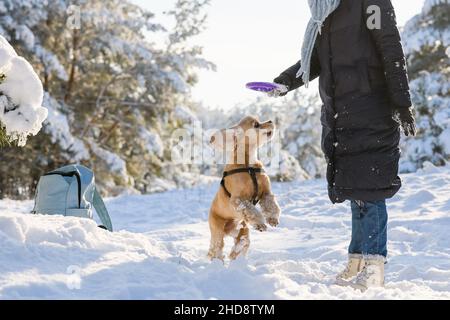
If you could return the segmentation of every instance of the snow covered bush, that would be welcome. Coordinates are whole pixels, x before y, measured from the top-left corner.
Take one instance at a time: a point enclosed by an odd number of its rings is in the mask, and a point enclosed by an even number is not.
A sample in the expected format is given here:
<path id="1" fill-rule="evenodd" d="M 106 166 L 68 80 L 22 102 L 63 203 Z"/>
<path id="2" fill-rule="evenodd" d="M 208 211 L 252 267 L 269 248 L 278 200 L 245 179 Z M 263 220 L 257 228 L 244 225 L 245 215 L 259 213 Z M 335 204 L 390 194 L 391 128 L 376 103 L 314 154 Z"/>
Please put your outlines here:
<path id="1" fill-rule="evenodd" d="M 415 106 L 418 130 L 418 136 L 413 138 L 405 138 L 402 142 L 403 155 L 401 162 L 401 171 L 413 172 L 422 167 L 424 162 L 429 161 L 436 165 L 444 165 L 450 158 L 450 58 L 448 54 L 450 46 L 450 3 L 446 0 L 426 0 L 422 12 L 414 17 L 406 24 L 403 34 L 403 40 L 408 63 L 411 85 L 412 99 Z"/>
<path id="2" fill-rule="evenodd" d="M 42 83 L 30 64 L 22 57 L 18 56 L 13 48 L 4 37 L 0 35 L 0 128 L 3 134 L 1 143 L 16 141 L 19 146 L 25 146 L 28 136 L 37 134 L 42 127 L 43 122 L 47 116 L 47 109 L 42 107 L 43 97 L 43 90 Z"/>

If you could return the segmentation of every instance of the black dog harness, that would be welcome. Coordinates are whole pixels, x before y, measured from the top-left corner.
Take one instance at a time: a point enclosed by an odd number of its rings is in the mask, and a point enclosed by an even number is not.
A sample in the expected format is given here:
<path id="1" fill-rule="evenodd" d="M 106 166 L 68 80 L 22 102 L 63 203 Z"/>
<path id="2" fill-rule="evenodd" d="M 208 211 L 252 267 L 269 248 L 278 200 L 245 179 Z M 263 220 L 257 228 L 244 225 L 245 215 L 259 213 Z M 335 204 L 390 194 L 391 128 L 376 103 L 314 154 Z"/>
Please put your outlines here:
<path id="1" fill-rule="evenodd" d="M 259 173 L 265 173 L 264 169 L 260 168 L 246 167 L 248 168 L 242 168 L 224 172 L 223 175 L 221 182 L 221 185 L 223 188 L 228 197 L 231 197 L 231 194 L 227 189 L 225 185 L 225 178 L 232 175 L 242 173 L 248 173 L 251 177 L 254 187 L 254 193 L 252 199 L 253 204 L 255 205 L 259 202 L 258 195 L 259 191 L 258 188 L 258 184 L 256 174 Z"/>

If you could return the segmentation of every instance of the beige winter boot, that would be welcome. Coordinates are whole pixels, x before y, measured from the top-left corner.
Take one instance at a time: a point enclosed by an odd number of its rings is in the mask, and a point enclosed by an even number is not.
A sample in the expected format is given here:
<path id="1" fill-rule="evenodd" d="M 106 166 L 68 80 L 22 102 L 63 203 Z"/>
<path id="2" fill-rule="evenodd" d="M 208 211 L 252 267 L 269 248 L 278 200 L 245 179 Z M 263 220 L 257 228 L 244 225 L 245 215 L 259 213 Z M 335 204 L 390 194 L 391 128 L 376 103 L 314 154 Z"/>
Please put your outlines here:
<path id="1" fill-rule="evenodd" d="M 362 291 L 364 291 L 373 287 L 384 287 L 384 273 L 385 257 L 376 255 L 371 256 L 364 256 L 365 265 L 363 270 L 357 277 L 355 283 L 351 286 Z"/>
<path id="2" fill-rule="evenodd" d="M 363 255 L 361 254 L 349 254 L 348 261 L 346 268 L 340 273 L 336 276 L 336 280 L 335 282 L 337 285 L 346 286 L 350 284 L 351 283 L 347 282 L 356 276 L 363 270 L 364 266 L 364 262 Z"/>

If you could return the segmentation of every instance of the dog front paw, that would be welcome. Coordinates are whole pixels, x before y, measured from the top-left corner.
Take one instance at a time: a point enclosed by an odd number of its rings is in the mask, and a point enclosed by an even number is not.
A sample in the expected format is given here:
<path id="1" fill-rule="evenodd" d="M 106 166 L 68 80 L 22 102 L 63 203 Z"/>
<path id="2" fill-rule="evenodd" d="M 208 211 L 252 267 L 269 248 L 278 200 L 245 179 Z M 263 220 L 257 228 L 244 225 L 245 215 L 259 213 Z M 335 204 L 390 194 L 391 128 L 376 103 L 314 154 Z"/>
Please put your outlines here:
<path id="1" fill-rule="evenodd" d="M 267 225 L 263 223 L 259 223 L 261 224 L 255 224 L 254 227 L 256 230 L 262 232 L 267 231 Z"/>
<path id="2" fill-rule="evenodd" d="M 267 223 L 271 226 L 273 227 L 277 227 L 279 224 L 279 218 L 277 217 L 271 217 L 267 219 Z"/>

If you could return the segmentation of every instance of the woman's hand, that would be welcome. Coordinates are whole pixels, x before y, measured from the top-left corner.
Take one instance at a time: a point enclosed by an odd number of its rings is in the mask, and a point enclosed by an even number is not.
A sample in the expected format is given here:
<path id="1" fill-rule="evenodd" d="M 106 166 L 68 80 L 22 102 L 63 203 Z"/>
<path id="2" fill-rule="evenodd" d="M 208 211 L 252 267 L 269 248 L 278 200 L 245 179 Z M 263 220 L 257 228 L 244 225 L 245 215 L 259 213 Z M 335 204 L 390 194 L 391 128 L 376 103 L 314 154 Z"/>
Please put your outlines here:
<path id="1" fill-rule="evenodd" d="M 290 83 L 291 83 L 290 79 L 287 75 L 283 75 L 283 74 L 276 78 L 275 78 L 273 82 L 277 84 L 283 85 L 286 89 L 287 90 L 282 90 L 276 89 L 268 93 L 269 97 L 281 97 L 287 95 L 287 94 L 289 91 Z"/>
<path id="2" fill-rule="evenodd" d="M 396 117 L 401 125 L 406 136 L 414 136 L 417 134 L 417 130 L 415 120 L 413 113 L 413 108 L 398 108 L 395 113 Z"/>

